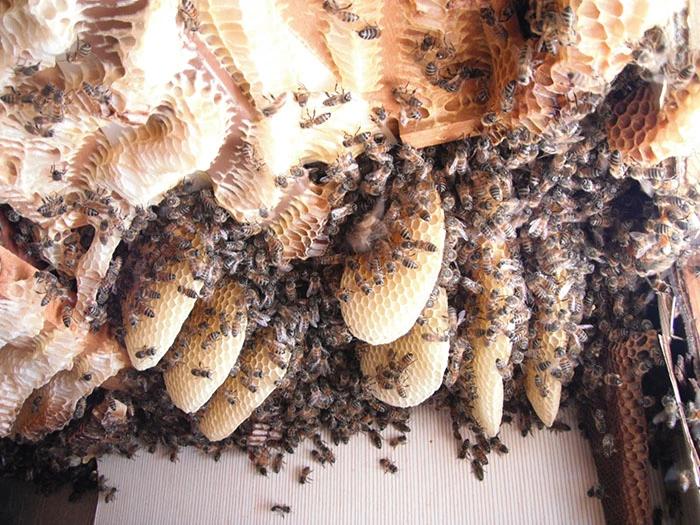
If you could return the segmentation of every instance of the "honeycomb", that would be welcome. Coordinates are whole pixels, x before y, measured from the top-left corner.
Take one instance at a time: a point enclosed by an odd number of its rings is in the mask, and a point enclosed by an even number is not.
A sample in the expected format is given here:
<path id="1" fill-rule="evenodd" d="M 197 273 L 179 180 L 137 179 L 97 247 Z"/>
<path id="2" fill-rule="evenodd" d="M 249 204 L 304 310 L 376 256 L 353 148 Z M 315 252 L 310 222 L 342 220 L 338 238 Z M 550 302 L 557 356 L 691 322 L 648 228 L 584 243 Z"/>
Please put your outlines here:
<path id="1" fill-rule="evenodd" d="M 335 306 L 331 294 L 348 295 L 339 307 L 352 335 L 372 345 L 409 344 L 434 323 L 444 325 L 443 313 L 424 307 L 438 287 L 463 303 L 466 275 L 482 290 L 466 297 L 463 339 L 473 347 L 454 390 L 487 435 L 495 436 L 525 347 L 513 343 L 530 337 L 524 368 L 525 389 L 539 418 L 549 426 L 557 414 L 562 383 L 551 370 L 562 367 L 561 347 L 574 364 L 580 351 L 569 332 L 582 331 L 577 316 L 587 279 L 565 268 L 589 260 L 561 240 L 574 234 L 564 224 L 590 222 L 591 237 L 613 216 L 608 189 L 609 167 L 590 178 L 583 158 L 602 137 L 587 137 L 589 120 L 578 125 L 606 96 L 646 32 L 685 6 L 683 0 L 555 0 L 530 4 L 539 19 L 527 21 L 533 31 L 550 15 L 561 20 L 564 6 L 573 8 L 572 28 L 557 47 L 535 34 L 524 35 L 508 1 L 355 1 L 341 13 L 330 2 L 198 0 L 199 31 L 193 31 L 179 0 L 93 6 L 50 0 L 0 5 L 0 193 L 32 227 L 25 235 L 37 258 L 77 284 L 74 326 L 61 326 L 58 300 L 41 310 L 32 277 L 0 250 L 0 435 L 8 435 L 23 404 L 15 430 L 32 440 L 66 424 L 79 399 L 124 365 L 121 356 L 87 336 L 88 316 L 119 247 L 141 255 L 144 216 L 163 212 L 171 190 L 190 180 L 197 191 L 204 186 L 239 224 L 223 229 L 248 272 L 249 261 L 278 241 L 284 256 L 273 265 L 296 273 L 289 261 L 323 256 L 334 244 L 330 232 L 339 203 L 363 206 L 373 199 L 329 177 L 339 165 L 352 165 L 360 178 L 367 177 L 367 157 L 354 157 L 371 146 L 384 152 L 383 169 L 390 168 L 393 186 L 409 170 L 396 139 L 420 148 L 455 140 L 451 145 L 425 149 L 421 186 L 407 188 L 398 217 L 412 239 L 432 243 L 436 250 L 411 252 L 417 268 L 401 265 L 380 284 L 371 266 L 395 262 L 398 231 L 382 247 L 347 259 L 339 291 L 332 282 L 321 297 L 296 289 L 280 302 L 281 332 L 327 330 L 329 340 L 354 343 L 342 324 L 323 325 Z M 205 305 L 176 291 L 179 287 L 202 291 L 189 263 L 149 240 L 153 260 L 181 259 L 159 270 L 176 278 L 151 285 L 160 298 L 141 305 L 134 289 L 121 305 L 130 360 L 138 371 L 156 365 L 169 349 L 174 362 L 185 339 L 194 345 L 166 374 L 167 385 L 178 376 L 201 390 L 170 386 L 173 401 L 185 411 L 199 411 L 202 432 L 213 440 L 226 438 L 266 399 L 284 375 L 291 354 L 266 327 L 265 307 L 281 282 L 277 269 L 263 268 L 255 282 L 231 270 L 244 289 L 251 321 L 234 341 L 216 341 L 207 353 L 189 327 L 211 320 Z M 698 118 L 698 75 L 679 87 L 641 86 L 613 107 L 607 137 L 629 162 L 646 168 L 697 145 L 689 126 Z M 629 170 L 655 202 L 655 215 L 620 243 L 619 262 L 626 273 L 646 276 L 666 269 L 689 244 L 678 231 L 695 230 L 698 215 L 682 209 L 695 201 L 692 186 L 679 173 L 655 179 L 648 170 Z M 441 349 L 423 393 L 412 383 L 427 356 L 423 350 L 407 372 L 407 397 L 374 388 L 377 396 L 398 405 L 420 402 L 436 388 L 449 342 L 432 342 Z M 551 215 L 550 232 L 529 236 L 547 248 L 533 255 L 520 253 L 528 239 L 515 239 L 517 229 L 532 231 L 535 219 L 525 212 Z M 519 76 L 521 52 L 532 50 L 531 81 L 517 83 L 510 104 L 504 94 Z M 427 221 L 409 210 L 414 189 L 431 194 Z M 551 297 L 538 297 L 531 285 L 543 273 Z M 236 346 L 257 330 L 238 363 Z M 571 329 L 552 329 L 553 309 Z M 76 376 L 87 365 L 99 370 L 88 381 Z M 529 175 L 526 198 L 512 188 Z M 328 267 L 315 261 L 307 266 L 324 275 Z M 191 217 L 186 212 L 172 222 L 184 227 Z M 67 239 L 78 235 L 80 248 L 69 249 Z M 602 208 L 600 213 L 578 207 L 581 203 Z M 139 284 L 154 277 L 134 272 Z M 454 162 L 442 163 L 442 154 L 455 154 Z M 495 22 L 480 9 L 492 6 Z M 588 200 L 583 184 L 594 179 Z M 78 54 L 81 41 L 92 49 Z M 362 132 L 372 136 L 360 146 Z M 374 282 L 368 293 L 359 285 Z M 536 298 L 525 304 L 528 289 Z"/>
<path id="2" fill-rule="evenodd" d="M 569 227 L 548 236 L 546 245 L 541 245 L 534 254 L 539 272 L 536 279 L 530 281 L 530 292 L 539 299 L 546 290 L 546 301 L 536 301 L 534 320 L 535 335 L 530 343 L 531 355 L 526 356 L 524 369 L 526 394 L 536 414 L 547 427 L 552 425 L 558 412 L 563 382 L 567 383 L 573 378 L 573 369 L 587 337 L 585 330 L 579 327 L 581 316 L 574 305 L 582 305 L 586 286 L 585 273 L 591 269 L 576 263 L 583 260 L 581 238 L 575 236 L 580 230 Z M 577 240 L 565 245 L 564 238 Z M 555 370 L 559 373 L 559 377 L 555 376 Z M 575 326 L 566 326 L 569 322 Z M 572 369 L 567 372 L 567 365 Z M 577 270 L 585 267 L 585 271 Z"/>
<path id="3" fill-rule="evenodd" d="M 244 349 L 238 363 L 238 372 L 236 376 L 228 378 L 216 392 L 211 401 L 200 413 L 199 429 L 210 441 L 218 441 L 230 436 L 274 390 L 285 374 L 291 354 L 289 349 L 275 347 L 274 336 L 268 332 L 258 335 L 251 347 Z M 259 379 L 254 379 L 252 375 L 258 371 L 262 373 Z M 247 380 L 253 384 L 246 384 Z M 278 365 L 283 363 L 284 367 Z"/>
<path id="4" fill-rule="evenodd" d="M 26 400 L 14 424 L 12 432 L 32 441 L 40 440 L 49 433 L 61 429 L 73 418 L 77 403 L 105 381 L 130 364 L 124 351 L 113 341 L 88 334 L 85 343 L 87 349 L 74 359 L 72 369 L 62 371 L 53 376 L 48 383 L 33 392 Z"/>
<path id="5" fill-rule="evenodd" d="M 166 388 L 174 405 L 188 413 L 196 412 L 207 401 L 226 378 L 237 359 L 244 341 L 247 325 L 247 318 L 245 314 L 236 327 L 239 333 L 235 336 L 230 332 L 233 326 L 228 327 L 228 335 L 222 335 L 214 343 L 207 339 L 215 332 L 221 334 L 221 316 L 230 325 L 234 325 L 237 312 L 246 310 L 242 299 L 243 289 L 236 283 L 227 280 L 220 282 L 211 299 L 198 301 L 172 346 L 183 354 L 164 374 Z M 212 374 L 210 378 L 195 377 L 192 373 L 193 368 L 207 370 Z M 202 323 L 209 323 L 205 329 L 200 328 Z"/>
<path id="6" fill-rule="evenodd" d="M 162 271 L 166 273 L 171 273 L 175 275 L 175 279 L 170 281 L 156 281 L 152 283 L 151 288 L 160 294 L 160 298 L 149 302 L 134 302 L 135 289 L 132 294 L 126 297 L 123 306 L 126 333 L 125 342 L 133 366 L 138 370 L 143 370 L 155 366 L 165 354 L 174 342 L 183 324 L 194 307 L 196 300 L 179 292 L 178 287 L 190 288 L 199 294 L 204 282 L 194 280 L 188 261 L 176 263 L 169 263 Z M 155 315 L 150 317 L 137 310 L 134 306 L 142 309 L 147 306 L 152 309 Z M 128 317 L 132 314 L 140 314 L 137 326 L 132 326 Z M 137 352 L 146 352 L 142 358 L 137 357 Z M 154 353 L 148 352 L 149 348 L 155 348 Z"/>
<path id="7" fill-rule="evenodd" d="M 497 333 L 490 337 L 485 333 L 491 326 L 487 320 L 490 311 L 497 311 L 504 298 L 513 296 L 514 282 L 506 280 L 502 282 L 486 271 L 479 268 L 473 272 L 472 278 L 482 286 L 483 290 L 477 297 L 477 315 L 469 327 L 470 341 L 474 349 L 474 358 L 469 372 L 475 388 L 475 397 L 472 403 L 472 415 L 487 436 L 492 437 L 498 433 L 502 417 L 504 396 L 503 381 L 499 368 L 505 367 L 510 358 L 513 343 L 505 333 Z M 497 265 L 502 260 L 509 259 L 510 251 L 506 243 L 485 240 L 481 248 L 491 250 L 493 264 Z M 511 314 L 499 316 L 505 325 L 512 324 Z M 495 300 L 492 292 L 496 293 Z"/>
<path id="8" fill-rule="evenodd" d="M 545 370 L 544 374 L 538 370 L 538 362 L 550 361 L 556 367 L 559 360 L 554 352 L 558 348 L 567 348 L 569 336 L 562 328 L 549 333 L 543 326 L 547 321 L 547 317 L 536 320 L 536 337 L 540 344 L 536 359 L 527 359 L 525 369 L 525 388 L 527 396 L 535 412 L 545 426 L 550 427 L 556 418 L 561 397 L 562 383 Z M 542 381 L 542 386 L 537 386 L 536 379 L 539 375 Z"/>
<path id="9" fill-rule="evenodd" d="M 15 256 L 4 247 L 0 247 L 0 310 L 2 316 L 0 328 L 2 349 L 0 353 L 0 436 L 8 436 L 12 431 L 12 426 L 23 405 L 26 407 L 30 396 L 62 374 L 65 382 L 68 373 L 63 371 L 71 368 L 75 357 L 94 348 L 113 357 L 117 352 L 117 345 L 108 338 L 106 329 L 97 334 L 89 334 L 75 325 L 70 328 L 64 326 L 61 317 L 64 301 L 59 298 L 52 299 L 45 307 L 41 307 L 42 288 L 34 278 L 35 268 Z M 32 430 L 27 436 L 48 432 L 67 422 L 72 416 L 72 411 L 61 421 L 62 415 L 55 412 L 56 408 L 52 406 L 49 412 L 52 416 L 45 420 L 32 420 Z M 115 374 L 116 370 L 101 368 L 101 373 L 108 374 L 103 379 Z M 65 398 L 56 398 L 58 404 L 67 402 Z M 102 382 L 97 375 L 93 387 Z M 121 357 L 115 357 L 114 362 L 120 362 Z M 47 393 L 45 403 L 51 403 Z M 54 390 L 48 392 L 53 396 Z"/>
<path id="10" fill-rule="evenodd" d="M 612 344 L 607 353 L 608 364 L 612 373 L 619 374 L 623 384 L 618 387 L 604 387 L 604 395 L 598 404 L 592 405 L 584 410 L 584 420 L 592 439 L 592 448 L 601 484 L 608 493 L 617 495 L 602 499 L 606 520 L 610 523 L 650 523 L 652 515 L 648 463 L 648 435 L 647 422 L 643 407 L 639 401 L 643 396 L 641 383 L 642 377 L 634 372 L 641 352 L 652 354 L 656 351 L 657 331 L 651 330 L 645 332 L 634 332 L 627 338 Z M 616 451 L 609 457 L 605 457 L 599 444 L 602 437 L 595 427 L 592 412 L 595 408 L 602 408 L 605 412 L 607 431 L 613 435 Z"/>
<path id="11" fill-rule="evenodd" d="M 647 167 L 653 166 L 670 157 L 688 156 L 699 145 L 693 131 L 700 117 L 700 80 L 696 75 L 691 81 L 682 87 L 669 93 L 667 100 L 659 107 L 662 87 L 651 83 L 642 85 L 626 99 L 615 105 L 608 132 L 608 139 L 611 147 L 620 150 L 624 155 L 625 161 Z"/>
<path id="12" fill-rule="evenodd" d="M 447 293 L 441 287 L 432 308 L 426 306 L 420 316 L 426 320 L 422 325 L 416 323 L 409 332 L 392 343 L 384 345 L 365 345 L 359 348 L 360 365 L 364 376 L 370 380 L 369 385 L 370 392 L 378 399 L 393 406 L 404 407 L 416 406 L 430 397 L 441 385 L 449 354 Z M 401 396 L 397 388 L 386 389 L 381 387 L 376 380 L 376 371 L 387 365 L 391 351 L 394 352 L 394 359 L 399 362 L 408 353 L 414 354 L 415 360 L 401 375 L 400 380 L 405 386 L 405 396 Z M 445 341 L 428 341 L 424 339 L 424 333 L 433 336 L 445 336 Z"/>
<path id="13" fill-rule="evenodd" d="M 403 218 L 413 240 L 432 242 L 437 249 L 433 252 L 415 250 L 413 258 L 417 264 L 417 268 L 408 268 L 398 262 L 396 272 L 386 276 L 385 284 L 373 288 L 369 294 L 365 294 L 359 287 L 355 279 L 355 272 L 359 273 L 364 282 L 373 282 L 370 260 L 374 254 L 370 252 L 358 256 L 359 269 L 355 271 L 347 265 L 342 276 L 340 286 L 351 294 L 347 302 L 341 302 L 341 311 L 344 319 L 352 334 L 359 339 L 373 345 L 390 343 L 408 332 L 414 324 L 433 289 L 440 270 L 445 237 L 444 212 L 440 206 L 439 195 L 435 189 L 431 187 L 429 207 L 430 221 L 424 221 L 418 216 Z"/>

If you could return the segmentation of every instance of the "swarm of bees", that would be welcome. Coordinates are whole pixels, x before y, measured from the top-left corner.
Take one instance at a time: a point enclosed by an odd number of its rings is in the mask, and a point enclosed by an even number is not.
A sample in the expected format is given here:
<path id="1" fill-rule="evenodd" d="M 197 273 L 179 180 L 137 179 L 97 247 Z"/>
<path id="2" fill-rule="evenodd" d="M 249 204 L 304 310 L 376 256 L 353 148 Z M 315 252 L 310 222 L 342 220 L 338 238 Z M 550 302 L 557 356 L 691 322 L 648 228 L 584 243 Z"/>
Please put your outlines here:
<path id="1" fill-rule="evenodd" d="M 651 346 L 626 371 L 610 366 L 608 347 L 654 328 L 646 318 L 654 289 L 647 278 L 665 270 L 687 251 L 697 231 L 699 192 L 684 186 L 672 161 L 645 170 L 628 164 L 622 152 L 609 146 L 604 129 L 612 107 L 638 82 L 688 82 L 695 74 L 684 56 L 653 68 L 653 57 L 664 53 L 663 39 L 652 31 L 634 53 L 635 62 L 612 87 L 609 94 L 557 115 L 548 131 L 538 135 L 522 124 L 496 135 L 503 114 L 512 112 L 520 89 L 533 83 L 538 57 L 576 44 L 575 14 L 546 0 L 525 14 L 532 33 L 520 49 L 516 71 L 497 93 L 490 93 L 491 65 L 459 60 L 448 35 L 432 29 L 416 40 L 413 57 L 430 83 L 452 94 L 468 84 L 480 105 L 497 96 L 496 110 L 482 113 L 483 133 L 420 150 L 359 129 L 342 137 L 344 147 L 360 146 L 358 158 L 344 152 L 334 163 L 298 166 L 288 174 L 334 188 L 323 233 L 329 244 L 324 254 L 304 261 L 285 261 L 280 239 L 257 224 L 238 224 L 217 202 L 211 189 L 184 183 L 167 192 L 158 205 L 136 209 L 130 227 L 107 190 L 46 194 L 36 211 L 43 219 L 54 220 L 76 210 L 91 224 L 53 237 L 6 206 L 3 210 L 18 249 L 48 265 L 34 276 L 42 305 L 67 297 L 76 285 L 68 276 L 95 236 L 104 245 L 112 233 L 123 239 L 92 302 L 80 313 L 67 301 L 59 315 L 67 328 L 84 316 L 94 331 L 106 324 L 122 343 L 126 328 L 157 317 L 158 284 L 176 280 L 169 263 L 184 263 L 198 286 L 178 284 L 177 293 L 191 300 L 207 299 L 222 278 L 235 279 L 244 289 L 248 323 L 213 311 L 209 321 L 193 328 L 202 334 L 201 349 L 208 352 L 220 339 L 243 332 L 249 342 L 266 329 L 270 344 L 269 357 L 285 372 L 276 389 L 230 437 L 212 444 L 196 428 L 196 419 L 175 409 L 164 388 L 161 373 L 181 360 L 183 349 L 176 344 L 154 370 L 123 373 L 124 391 L 113 395 L 128 408 L 122 434 L 110 435 L 91 409 L 108 395 L 100 390 L 79 406 L 80 425 L 70 425 L 39 444 L 52 471 L 68 470 L 70 457 L 114 451 L 131 457 L 138 446 L 165 446 L 174 459 L 180 446 L 197 446 L 217 459 L 228 447 L 246 451 L 261 475 L 282 470 L 283 456 L 309 440 L 312 460 L 324 467 L 335 463 L 335 447 L 362 431 L 376 448 L 406 445 L 410 411 L 377 401 L 368 387 L 371 382 L 404 398 L 412 387 L 405 378 L 416 366 L 414 353 L 392 354 L 367 377 L 359 366 L 358 343 L 343 319 L 340 308 L 354 297 L 370 297 L 389 286 L 398 269 L 419 270 L 418 255 L 439 253 L 436 243 L 414 237 L 403 223 L 408 216 L 426 224 L 432 220 L 430 203 L 436 191 L 445 219 L 445 245 L 436 285 L 448 295 L 449 329 L 422 335 L 426 342 L 449 342 L 449 359 L 442 385 L 431 401 L 452 418 L 457 457 L 468 461 L 476 478 L 484 480 L 490 453 L 506 454 L 509 448 L 496 437 L 501 421 L 518 425 L 524 435 L 544 423 L 557 432 L 569 428 L 555 417 L 560 402 L 575 401 L 590 411 L 589 436 L 604 459 L 616 462 L 627 448 L 605 403 L 635 384 L 658 367 L 660 359 Z M 83 82 L 79 94 L 68 94 L 51 84 L 29 91 L 20 82 L 0 96 L 2 103 L 35 111 L 26 131 L 47 137 L 69 109 L 72 96 L 85 96 L 104 112 L 113 111 L 113 96 L 108 87 Z M 316 109 L 307 107 L 309 92 L 301 83 L 297 89 L 267 95 L 261 113 L 267 119 L 293 101 L 302 108 L 301 131 L 325 124 L 334 109 L 353 100 L 353 94 L 337 84 Z M 637 396 L 650 422 L 671 432 L 680 420 L 679 402 L 666 391 Z M 350 28 L 361 41 L 381 38 L 380 26 L 355 14 L 352 4 L 323 1 L 325 15 Z M 390 87 L 401 124 L 422 119 L 423 92 L 409 80 Z M 495 418 L 488 407 L 479 370 L 485 361 L 502 389 L 505 405 Z M 504 39 L 515 14 L 509 3 L 501 10 L 481 8 L 480 18 L 498 38 Z M 27 446 L 1 441 L 0 452 L 8 471 L 23 472 L 32 467 Z M 260 389 L 262 371 L 241 360 L 228 373 L 253 394 Z M 700 394 L 684 399 L 693 437 L 700 442 Z M 196 31 L 201 24 L 193 2 L 182 1 L 178 13 L 187 30 Z M 88 60 L 93 48 L 82 35 L 66 56 L 69 63 Z M 69 166 L 57 161 L 46 177 L 57 183 L 73 176 Z M 205 383 L 214 375 L 206 364 L 194 363 L 187 374 Z M 16 64 L 15 78 L 33 77 L 41 63 Z M 390 112 L 377 104 L 369 115 L 378 125 L 386 122 Z M 151 359 L 159 349 L 149 344 L 135 349 L 136 359 Z M 311 483 L 312 467 L 306 466 L 296 474 L 299 484 Z M 223 395 L 231 407 L 241 403 L 241 394 L 228 389 Z M 391 459 L 382 458 L 379 465 L 387 474 L 399 471 Z M 345 267 L 352 279 L 349 286 L 339 284 Z M 287 175 L 277 175 L 275 185 L 287 187 Z M 280 503 L 271 509 L 284 515 L 291 509 Z M 607 491 L 601 485 L 590 493 L 600 498 Z M 320 430 L 329 431 L 332 444 L 322 440 Z M 278 349 L 290 349 L 291 357 L 283 359 Z M 696 378 L 684 382 L 688 393 Z M 252 152 L 247 160 L 261 164 Z"/>

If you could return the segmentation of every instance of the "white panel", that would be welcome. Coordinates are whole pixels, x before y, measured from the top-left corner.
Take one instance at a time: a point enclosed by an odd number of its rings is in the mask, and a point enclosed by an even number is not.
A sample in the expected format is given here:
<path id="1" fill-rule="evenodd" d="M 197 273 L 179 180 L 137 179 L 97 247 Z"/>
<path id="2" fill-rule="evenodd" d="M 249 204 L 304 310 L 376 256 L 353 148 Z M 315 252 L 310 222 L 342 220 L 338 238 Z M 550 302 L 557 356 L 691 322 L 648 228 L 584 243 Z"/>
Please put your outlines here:
<path id="1" fill-rule="evenodd" d="M 311 443 L 302 445 L 278 475 L 272 474 L 267 478 L 257 474 L 245 455 L 237 451 L 226 452 L 217 463 L 194 450 L 182 450 L 179 463 L 173 464 L 165 456 L 143 452 L 134 460 L 111 456 L 100 461 L 99 469 L 118 490 L 116 500 L 108 504 L 100 500 L 95 521 L 97 525 L 231 523 L 264 524 L 354 523 L 377 524 L 493 524 L 497 523 L 604 524 L 602 507 L 598 501 L 587 497 L 586 490 L 596 482 L 595 468 L 588 445 L 571 420 L 572 432 L 558 434 L 543 430 L 523 439 L 514 427 L 504 426 L 501 434 L 511 453 L 504 456 L 490 455 L 485 480 L 481 483 L 471 474 L 469 462 L 456 459 L 458 443 L 452 437 L 448 415 L 424 407 L 414 412 L 408 444 L 393 450 L 385 440 L 382 450 L 375 449 L 365 435 L 354 436 L 347 446 L 333 447 L 337 457 L 336 465 L 324 468 L 310 460 Z M 381 457 L 391 457 L 400 469 L 396 475 L 384 474 L 378 462 Z M 292 513 L 283 521 L 268 509 L 274 503 L 291 505 Z M 313 483 L 301 486 L 296 480 L 303 465 L 312 466 Z M 383 434 L 387 438 L 399 433 L 387 428 Z"/>

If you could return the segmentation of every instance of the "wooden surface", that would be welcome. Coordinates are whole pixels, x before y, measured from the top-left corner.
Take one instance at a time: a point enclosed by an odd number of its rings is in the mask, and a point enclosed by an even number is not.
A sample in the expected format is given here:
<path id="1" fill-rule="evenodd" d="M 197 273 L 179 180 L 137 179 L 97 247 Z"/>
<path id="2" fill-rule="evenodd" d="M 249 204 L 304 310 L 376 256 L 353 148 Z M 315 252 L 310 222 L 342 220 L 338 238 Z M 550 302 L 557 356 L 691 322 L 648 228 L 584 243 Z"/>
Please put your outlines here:
<path id="1" fill-rule="evenodd" d="M 98 497 L 96 492 L 83 494 L 77 502 L 69 502 L 68 498 L 71 492 L 70 488 L 66 488 L 48 496 L 44 496 L 37 492 L 32 484 L 0 479 L 0 525 L 91 525 L 94 521 Z"/>
<path id="2" fill-rule="evenodd" d="M 141 452 L 135 460 L 116 457 L 102 458 L 99 473 L 106 475 L 109 483 L 118 487 L 115 501 L 106 504 L 100 498 L 95 522 L 100 525 L 159 524 L 308 524 L 312 523 L 355 524 L 487 524 L 491 523 L 602 524 L 604 519 L 600 501 L 587 497 L 586 492 L 596 481 L 596 474 L 589 447 L 571 419 L 567 418 L 574 430 L 560 434 L 543 430 L 523 439 L 515 428 L 505 425 L 500 433 L 511 452 L 505 456 L 490 455 L 485 480 L 481 483 L 471 474 L 469 462 L 456 459 L 457 442 L 453 439 L 448 416 L 424 407 L 414 412 L 407 445 L 392 449 L 385 440 L 382 450 L 375 449 L 364 434 L 354 437 L 347 446 L 331 447 L 337 457 L 336 465 L 324 468 L 310 460 L 310 444 L 304 443 L 287 461 L 282 473 L 265 477 L 256 473 L 245 455 L 237 451 L 226 452 L 217 463 L 194 450 L 182 451 L 179 463 L 173 464 L 166 457 Z M 396 475 L 384 474 L 377 461 L 384 457 L 392 458 L 400 469 Z M 307 486 L 297 483 L 299 471 L 303 465 L 311 465 L 313 482 Z M 284 520 L 269 510 L 272 504 L 290 504 L 292 511 Z M 385 439 L 394 436 L 397 432 L 388 429 L 383 432 Z"/>

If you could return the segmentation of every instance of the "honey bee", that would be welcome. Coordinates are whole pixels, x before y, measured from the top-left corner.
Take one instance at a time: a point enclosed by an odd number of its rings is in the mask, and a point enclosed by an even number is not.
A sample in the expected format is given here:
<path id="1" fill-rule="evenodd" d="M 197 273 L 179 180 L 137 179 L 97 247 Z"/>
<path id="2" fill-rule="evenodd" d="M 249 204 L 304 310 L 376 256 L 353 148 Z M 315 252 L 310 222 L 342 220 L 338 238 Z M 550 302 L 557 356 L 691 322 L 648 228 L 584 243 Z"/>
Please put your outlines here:
<path id="1" fill-rule="evenodd" d="M 387 113 L 383 105 L 382 106 L 374 107 L 372 109 L 372 113 L 371 117 L 373 121 L 378 125 L 383 125 L 386 121 L 388 117 Z"/>
<path id="2" fill-rule="evenodd" d="M 41 65 L 40 61 L 32 65 L 28 65 L 25 63 L 21 64 L 17 64 L 14 69 L 14 73 L 25 76 L 32 76 L 38 72 Z"/>
<path id="3" fill-rule="evenodd" d="M 481 123 L 484 127 L 488 127 L 492 126 L 497 123 L 500 119 L 496 112 L 487 112 L 482 115 L 481 119 Z"/>
<path id="4" fill-rule="evenodd" d="M 372 443 L 376 448 L 381 449 L 382 447 L 382 439 L 381 435 L 377 431 L 373 429 L 368 429 L 367 433 Z"/>
<path id="5" fill-rule="evenodd" d="M 516 80 L 510 80 L 504 87 L 501 99 L 501 112 L 509 112 L 512 110 L 514 102 L 514 97 L 517 84 Z"/>
<path id="6" fill-rule="evenodd" d="M 312 479 L 309 475 L 314 471 L 308 466 L 304 466 L 302 469 L 298 479 L 300 484 L 306 484 L 312 481 Z"/>
<path id="7" fill-rule="evenodd" d="M 471 459 L 472 456 L 470 451 L 471 445 L 470 440 L 467 438 L 462 441 L 457 455 L 458 459 Z"/>
<path id="8" fill-rule="evenodd" d="M 438 68 L 437 64 L 433 61 L 431 61 L 426 64 L 424 68 L 424 72 L 425 76 L 429 79 L 432 79 L 436 77 L 438 72 Z"/>
<path id="9" fill-rule="evenodd" d="M 271 506 L 270 510 L 279 514 L 283 517 L 291 512 L 291 507 L 288 505 L 276 504 Z"/>
<path id="10" fill-rule="evenodd" d="M 92 45 L 88 42 L 78 37 L 76 42 L 74 51 L 66 56 L 66 60 L 69 62 L 77 62 L 84 59 L 89 56 L 92 50 Z"/>
<path id="11" fill-rule="evenodd" d="M 288 92 L 283 92 L 282 94 L 276 97 L 273 95 L 263 97 L 271 103 L 261 110 L 265 117 L 270 117 L 277 113 L 287 100 Z"/>
<path id="12" fill-rule="evenodd" d="M 0 96 L 0 100 L 6 104 L 11 105 L 15 105 L 20 101 L 21 95 L 19 91 L 13 86 L 9 86 L 10 92 Z"/>
<path id="13" fill-rule="evenodd" d="M 487 103 L 490 97 L 490 91 L 488 85 L 488 83 L 480 79 L 478 84 L 478 88 L 477 93 L 474 100 L 478 104 L 482 105 Z"/>
<path id="14" fill-rule="evenodd" d="M 202 368 L 191 368 L 191 374 L 196 377 L 200 378 L 204 378 L 211 379 L 212 375 L 212 373 L 210 369 Z"/>
<path id="15" fill-rule="evenodd" d="M 603 486 L 598 483 L 589 488 L 587 492 L 587 496 L 592 498 L 596 498 L 602 500 L 605 496 L 605 492 Z"/>
<path id="16" fill-rule="evenodd" d="M 613 435 L 608 433 L 603 436 L 601 441 L 602 453 L 604 457 L 609 458 L 617 452 Z"/>
<path id="17" fill-rule="evenodd" d="M 140 350 L 138 351 L 134 354 L 137 359 L 143 359 L 147 357 L 151 357 L 155 355 L 156 351 L 156 347 L 151 346 L 149 347 L 145 346 Z"/>
<path id="18" fill-rule="evenodd" d="M 408 438 L 404 435 L 400 435 L 395 437 L 394 437 L 389 440 L 389 445 L 392 447 L 396 447 L 400 445 L 406 444 Z"/>
<path id="19" fill-rule="evenodd" d="M 620 387 L 623 382 L 618 374 L 608 373 L 603 376 L 603 381 L 605 385 L 616 387 Z"/>
<path id="20" fill-rule="evenodd" d="M 50 169 L 51 176 L 52 180 L 57 181 L 62 181 L 64 177 L 67 172 L 67 168 L 62 170 L 57 169 L 55 165 L 52 165 Z"/>
<path id="21" fill-rule="evenodd" d="M 574 28 L 576 21 L 576 16 L 571 6 L 566 6 L 560 13 L 561 24 L 558 31 L 560 42 L 567 46 L 574 45 L 575 43 L 576 32 Z"/>
<path id="22" fill-rule="evenodd" d="M 313 115 L 309 114 L 307 109 L 306 114 L 307 119 L 300 121 L 300 127 L 303 129 L 307 129 L 325 123 L 331 117 L 331 113 L 327 112 L 320 115 L 316 117 L 316 112 L 314 109 Z"/>
<path id="23" fill-rule="evenodd" d="M 335 0 L 324 0 L 323 7 L 326 11 L 332 14 L 336 17 L 343 22 L 348 23 L 353 23 L 359 21 L 359 16 L 349 10 L 352 5 L 352 2 L 344 6 L 340 7 Z"/>
<path id="24" fill-rule="evenodd" d="M 398 468 L 390 459 L 386 458 L 382 458 L 379 462 L 385 473 L 389 473 L 394 474 L 398 471 Z"/>
<path id="25" fill-rule="evenodd" d="M 69 304 L 65 304 L 62 308 L 61 313 L 61 318 L 64 325 L 67 328 L 71 327 L 73 308 Z"/>
<path id="26" fill-rule="evenodd" d="M 300 107 L 305 107 L 308 101 L 310 94 L 303 84 L 300 84 L 296 91 L 293 94 L 294 99 Z"/>
<path id="27" fill-rule="evenodd" d="M 609 161 L 609 171 L 611 176 L 617 179 L 621 179 L 624 175 L 625 169 L 624 165 L 622 161 L 622 154 L 618 149 L 611 151 L 608 159 Z"/>
<path id="28" fill-rule="evenodd" d="M 185 287 L 181 285 L 178 285 L 177 292 L 191 299 L 195 299 L 199 298 L 199 295 L 197 291 L 191 288 Z"/>
<path id="29" fill-rule="evenodd" d="M 365 40 L 372 40 L 381 37 L 381 32 L 380 28 L 376 25 L 368 25 L 356 32 L 359 37 Z"/>
<path id="30" fill-rule="evenodd" d="M 183 19 L 185 27 L 188 30 L 194 32 L 198 31 L 200 24 L 198 11 L 194 4 L 191 0 L 181 0 L 178 10 Z"/>
<path id="31" fill-rule="evenodd" d="M 472 459 L 471 464 L 472 470 L 475 475 L 479 481 L 483 481 L 484 477 L 484 471 L 482 463 L 477 460 L 478 459 Z"/>
<path id="32" fill-rule="evenodd" d="M 533 79 L 534 74 L 533 71 L 534 66 L 533 61 L 533 52 L 531 42 L 527 42 L 520 50 L 518 57 L 517 82 L 522 85 L 528 85 Z"/>
<path id="33" fill-rule="evenodd" d="M 37 212 L 44 217 L 49 218 L 66 213 L 68 208 L 64 202 L 64 197 L 59 195 L 50 195 L 42 198 L 42 205 L 37 208 Z"/>
<path id="34" fill-rule="evenodd" d="M 351 93 L 352 92 L 346 91 L 341 87 L 339 92 L 336 84 L 335 89 L 335 93 L 331 95 L 329 92 L 324 92 L 327 98 L 323 101 L 323 105 L 331 107 L 340 104 L 344 104 L 350 102 L 352 98 Z"/>

